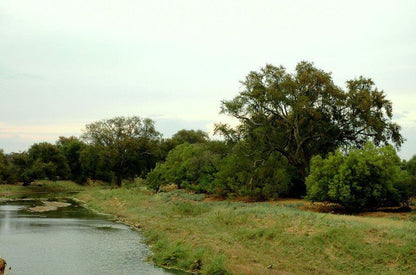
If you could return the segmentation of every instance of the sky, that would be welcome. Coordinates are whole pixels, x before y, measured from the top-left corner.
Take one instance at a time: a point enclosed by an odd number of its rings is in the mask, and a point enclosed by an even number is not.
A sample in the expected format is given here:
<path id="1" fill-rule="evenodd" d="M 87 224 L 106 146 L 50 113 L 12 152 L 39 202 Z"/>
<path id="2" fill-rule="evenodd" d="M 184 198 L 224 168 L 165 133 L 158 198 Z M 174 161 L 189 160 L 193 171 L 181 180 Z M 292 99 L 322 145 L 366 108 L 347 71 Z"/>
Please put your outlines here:
<path id="1" fill-rule="evenodd" d="M 217 0 L 204 1 L 192 0 L 154 0 L 150 1 L 128 0 L 107 1 L 103 0 L 0 0 L 0 147 L 6 152 L 27 150 L 32 143 L 42 141 L 55 142 L 59 136 L 80 135 L 86 124 L 116 116 L 133 116 L 148 117 L 155 120 L 157 129 L 167 138 L 182 128 L 212 131 L 214 122 L 231 120 L 220 113 L 221 100 L 233 99 L 242 88 L 240 82 L 250 71 L 257 70 L 266 64 L 283 65 L 291 72 L 301 60 L 311 61 L 319 68 L 331 72 L 335 83 L 343 88 L 345 81 L 361 76 L 370 77 L 393 103 L 394 120 L 402 126 L 402 133 L 407 140 L 398 155 L 407 159 L 416 154 L 416 40 L 416 1 L 332 1 L 316 1 L 276 0 L 271 1 Z"/>

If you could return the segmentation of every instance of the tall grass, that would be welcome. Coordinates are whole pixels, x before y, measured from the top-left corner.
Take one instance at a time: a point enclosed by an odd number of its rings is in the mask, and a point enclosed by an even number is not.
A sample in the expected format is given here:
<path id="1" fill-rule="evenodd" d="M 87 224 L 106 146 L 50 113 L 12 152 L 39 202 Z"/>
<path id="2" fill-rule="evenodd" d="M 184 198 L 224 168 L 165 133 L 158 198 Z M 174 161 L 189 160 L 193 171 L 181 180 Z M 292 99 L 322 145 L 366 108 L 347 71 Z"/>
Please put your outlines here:
<path id="1" fill-rule="evenodd" d="M 85 202 L 87 206 L 99 211 L 111 214 L 123 221 L 141 229 L 153 251 L 151 258 L 158 265 L 177 268 L 207 274 L 271 274 L 275 273 L 318 274 L 416 274 L 416 213 L 408 213 L 406 219 L 394 215 L 390 218 L 382 218 L 327 214 L 304 211 L 290 205 L 286 206 L 274 203 L 245 203 L 228 201 L 214 202 L 206 202 L 199 196 L 178 190 L 171 192 L 154 194 L 143 185 L 139 183 L 120 188 L 85 187 L 75 197 Z M 0 193 L 9 189 L 0 185 Z M 74 186 L 69 183 L 67 190 L 71 190 Z"/>
<path id="2" fill-rule="evenodd" d="M 260 274 L 286 272 L 292 273 L 353 274 L 416 274 L 416 225 L 413 219 L 401 220 L 316 213 L 269 203 L 245 203 L 225 201 L 219 202 L 207 202 L 195 200 L 177 190 L 173 193 L 151 194 L 144 186 L 133 189 L 118 189 L 108 190 L 92 189 L 81 192 L 78 196 L 93 207 L 100 207 L 103 211 L 112 213 L 133 224 L 139 223 L 154 252 L 152 259 L 158 264 L 211 274 L 226 274 L 230 272 L 237 274 Z"/>

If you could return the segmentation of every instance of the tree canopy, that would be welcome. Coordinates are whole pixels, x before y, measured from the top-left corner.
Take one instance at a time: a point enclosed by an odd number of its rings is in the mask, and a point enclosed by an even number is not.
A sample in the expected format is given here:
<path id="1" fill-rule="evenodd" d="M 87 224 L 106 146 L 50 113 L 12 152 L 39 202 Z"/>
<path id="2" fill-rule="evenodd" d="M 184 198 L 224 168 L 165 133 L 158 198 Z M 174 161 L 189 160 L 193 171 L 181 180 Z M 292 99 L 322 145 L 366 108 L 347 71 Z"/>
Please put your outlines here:
<path id="1" fill-rule="evenodd" d="M 67 178 L 69 172 L 69 167 L 66 159 L 63 153 L 59 150 L 57 146 L 46 142 L 42 142 L 40 143 L 36 143 L 31 146 L 28 152 L 27 161 L 27 168 L 24 172 L 28 178 L 28 182 L 29 182 L 35 179 L 48 179 L 52 180 L 63 179 Z"/>
<path id="2" fill-rule="evenodd" d="M 225 124 L 216 124 L 216 132 L 224 135 L 229 141 L 234 142 L 241 140 L 251 143 L 260 151 L 267 155 L 277 152 L 287 159 L 290 164 L 296 168 L 302 179 L 306 177 L 310 160 L 314 155 L 321 154 L 325 155 L 339 147 L 362 146 L 368 140 L 372 140 L 376 145 L 393 144 L 400 146 L 403 141 L 400 131 L 400 127 L 392 121 L 392 104 L 386 97 L 383 91 L 377 89 L 371 79 L 362 77 L 347 81 L 346 91 L 334 84 L 330 73 L 314 67 L 313 63 L 305 62 L 299 62 L 294 73 L 288 73 L 284 67 L 280 66 L 267 65 L 259 70 L 250 72 L 242 83 L 243 89 L 234 99 L 222 102 L 221 112 L 232 116 L 238 119 L 240 123 L 237 127 L 233 128 Z"/>
<path id="3" fill-rule="evenodd" d="M 121 186 L 122 179 L 126 177 L 140 175 L 141 172 L 150 170 L 154 165 L 156 161 L 157 150 L 157 146 L 152 146 L 160 137 L 160 133 L 156 131 L 153 120 L 147 118 L 143 119 L 137 116 L 130 117 L 119 117 L 98 121 L 87 125 L 83 135 L 83 139 L 92 144 L 99 146 L 108 151 L 111 170 L 115 174 L 117 186 Z"/>

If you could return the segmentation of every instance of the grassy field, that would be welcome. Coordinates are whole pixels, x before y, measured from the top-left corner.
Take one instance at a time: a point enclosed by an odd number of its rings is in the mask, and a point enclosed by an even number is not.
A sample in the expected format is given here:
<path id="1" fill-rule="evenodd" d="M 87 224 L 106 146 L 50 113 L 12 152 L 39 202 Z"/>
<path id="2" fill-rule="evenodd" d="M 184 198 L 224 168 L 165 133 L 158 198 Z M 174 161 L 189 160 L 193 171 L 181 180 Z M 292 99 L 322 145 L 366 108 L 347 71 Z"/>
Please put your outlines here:
<path id="1" fill-rule="evenodd" d="M 153 251 L 152 259 L 156 264 L 176 268 L 209 274 L 374 274 L 416 274 L 416 213 L 409 213 L 405 216 L 393 215 L 388 218 L 325 214 L 306 211 L 299 209 L 300 203 L 278 203 L 274 202 L 250 203 L 227 201 L 206 201 L 202 195 L 190 194 L 177 190 L 165 193 L 153 194 L 142 185 L 133 185 L 117 189 L 94 187 L 83 188 L 75 197 L 85 202 L 87 206 L 97 211 L 112 214 L 122 221 L 141 229 Z M 11 191 L 4 186 L 0 186 L 0 195 L 6 190 Z"/>

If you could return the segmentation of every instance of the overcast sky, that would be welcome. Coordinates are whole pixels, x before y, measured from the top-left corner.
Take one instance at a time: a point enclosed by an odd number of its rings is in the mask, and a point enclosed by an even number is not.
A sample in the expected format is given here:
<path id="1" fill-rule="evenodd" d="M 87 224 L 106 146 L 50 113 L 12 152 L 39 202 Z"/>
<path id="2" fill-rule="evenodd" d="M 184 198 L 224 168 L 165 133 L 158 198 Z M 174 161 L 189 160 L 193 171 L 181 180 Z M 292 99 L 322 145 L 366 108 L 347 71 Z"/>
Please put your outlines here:
<path id="1" fill-rule="evenodd" d="M 416 1 L 292 1 L 244 1 L 240 0 L 196 1 L 82 0 L 26 0 L 0 0 L 0 147 L 6 152 L 26 150 L 33 142 L 46 141 L 54 142 L 59 136 L 79 135 L 85 124 L 105 118 L 134 115 L 155 119 L 158 130 L 168 137 L 182 128 L 210 130 L 214 122 L 225 121 L 219 114 L 220 100 L 233 98 L 241 89 L 239 82 L 252 70 L 257 70 L 266 64 L 283 65 L 291 72 L 300 60 L 313 61 L 317 67 L 332 72 L 335 83 L 342 87 L 346 80 L 362 75 L 373 79 L 379 89 L 383 89 L 393 104 L 395 119 L 402 127 L 406 141 L 400 153 L 401 158 L 409 158 L 416 153 Z"/>

